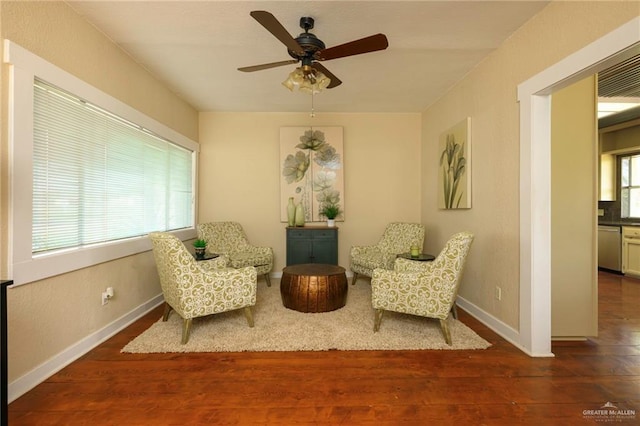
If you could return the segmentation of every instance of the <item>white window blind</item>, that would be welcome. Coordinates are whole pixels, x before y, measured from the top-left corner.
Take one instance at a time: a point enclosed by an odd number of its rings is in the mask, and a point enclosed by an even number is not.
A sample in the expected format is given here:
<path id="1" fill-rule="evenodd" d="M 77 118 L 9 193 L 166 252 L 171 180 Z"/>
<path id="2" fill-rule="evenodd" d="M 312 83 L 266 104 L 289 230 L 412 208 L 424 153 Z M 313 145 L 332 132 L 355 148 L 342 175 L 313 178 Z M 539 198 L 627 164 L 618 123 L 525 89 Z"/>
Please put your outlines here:
<path id="1" fill-rule="evenodd" d="M 194 226 L 192 162 L 193 152 L 147 131 L 140 127 L 39 79 L 34 80 L 33 210 L 32 253 L 38 253 L 88 245 L 145 235 L 150 232 L 182 229 Z"/>

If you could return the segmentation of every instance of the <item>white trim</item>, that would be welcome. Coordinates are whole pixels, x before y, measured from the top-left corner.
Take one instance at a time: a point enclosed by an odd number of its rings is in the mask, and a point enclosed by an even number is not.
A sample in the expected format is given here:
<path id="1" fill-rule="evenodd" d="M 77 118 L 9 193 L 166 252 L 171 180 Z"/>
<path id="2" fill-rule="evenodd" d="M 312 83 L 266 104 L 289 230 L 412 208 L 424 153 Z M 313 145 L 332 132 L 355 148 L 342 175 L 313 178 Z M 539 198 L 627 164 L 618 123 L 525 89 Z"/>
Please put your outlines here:
<path id="1" fill-rule="evenodd" d="M 533 354 L 520 344 L 520 337 L 518 331 L 480 308 L 466 299 L 460 296 L 458 296 L 456 300 L 456 305 L 485 325 L 501 337 L 530 356 L 544 356 L 553 357 L 553 354 Z"/>
<path id="2" fill-rule="evenodd" d="M 605 68 L 631 55 L 626 49 L 640 41 L 640 16 L 625 24 L 534 76 L 518 86 L 518 100 L 520 104 L 520 331 L 518 346 L 533 356 L 551 356 L 551 238 L 550 187 L 551 183 L 550 168 L 550 94 Z"/>
<path id="3" fill-rule="evenodd" d="M 161 293 L 101 329 L 70 346 L 61 352 L 8 385 L 8 402 L 11 402 L 23 395 L 48 378 L 76 360 L 136 321 L 165 301 Z"/>
<path id="4" fill-rule="evenodd" d="M 70 88 L 73 94 L 139 125 L 157 135 L 167 139 L 191 151 L 194 168 L 193 181 L 194 198 L 193 203 L 193 224 L 197 223 L 197 171 L 199 144 L 161 123 L 88 84 L 5 38 L 4 43 L 4 62 L 9 64 L 9 140 L 10 210 L 9 215 L 10 229 L 8 272 L 16 286 L 134 254 L 150 250 L 151 244 L 146 237 L 132 238 L 87 248 L 83 247 L 47 255 L 33 256 L 31 247 L 32 235 L 32 191 L 33 113 L 33 85 L 35 77 L 66 90 Z M 195 228 L 174 232 L 180 239 L 196 238 Z"/>
<path id="5" fill-rule="evenodd" d="M 32 78 L 28 79 L 30 85 L 33 85 L 33 76 L 37 76 L 46 81 L 63 89 L 69 86 L 74 87 L 74 95 L 86 99 L 110 112 L 118 111 L 124 117 L 148 130 L 188 149 L 195 152 L 199 152 L 199 144 L 165 125 L 85 82 L 64 70 L 50 63 L 9 40 L 4 39 L 4 62 L 24 71 L 30 70 Z"/>
<path id="6" fill-rule="evenodd" d="M 151 241 L 146 235 L 122 240 L 100 244 L 93 247 L 86 247 L 61 251 L 49 254 L 35 256 L 22 261 L 14 260 L 13 265 L 14 288 L 32 282 L 65 272 L 76 270 L 124 257 L 152 250 Z M 195 227 L 182 230 L 170 232 L 183 241 L 197 237 Z M 32 250 L 29 245 L 28 250 Z"/>

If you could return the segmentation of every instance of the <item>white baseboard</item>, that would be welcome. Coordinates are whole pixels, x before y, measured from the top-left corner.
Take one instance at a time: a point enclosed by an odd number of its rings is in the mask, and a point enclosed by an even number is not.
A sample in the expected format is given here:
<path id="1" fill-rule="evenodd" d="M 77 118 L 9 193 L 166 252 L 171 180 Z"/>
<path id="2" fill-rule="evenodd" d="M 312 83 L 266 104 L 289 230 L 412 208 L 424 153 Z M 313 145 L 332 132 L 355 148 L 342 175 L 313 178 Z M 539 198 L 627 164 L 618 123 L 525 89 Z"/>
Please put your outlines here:
<path id="1" fill-rule="evenodd" d="M 467 300 L 460 296 L 459 295 L 455 303 L 479 321 L 488 327 L 517 348 L 532 357 L 553 357 L 553 353 L 547 354 L 532 354 L 521 342 L 521 337 L 519 331 L 501 321 Z"/>
<path id="2" fill-rule="evenodd" d="M 99 330 L 74 344 L 8 385 L 8 402 L 12 402 L 57 372 L 128 326 L 165 301 L 161 294 L 146 302 Z"/>

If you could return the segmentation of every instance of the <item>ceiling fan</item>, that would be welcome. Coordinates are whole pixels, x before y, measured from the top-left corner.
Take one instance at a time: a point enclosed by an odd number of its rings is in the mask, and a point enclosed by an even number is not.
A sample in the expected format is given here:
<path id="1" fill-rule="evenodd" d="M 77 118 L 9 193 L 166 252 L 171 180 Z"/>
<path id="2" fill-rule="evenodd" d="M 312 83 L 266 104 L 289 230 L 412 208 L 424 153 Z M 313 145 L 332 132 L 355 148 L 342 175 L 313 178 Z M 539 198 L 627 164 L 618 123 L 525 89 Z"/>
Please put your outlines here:
<path id="1" fill-rule="evenodd" d="M 251 11 L 250 15 L 287 47 L 289 55 L 295 59 L 238 68 L 239 71 L 252 72 L 301 62 L 301 66 L 296 69 L 301 71 L 300 77 L 315 83 L 316 78 L 320 73 L 329 78 L 330 82 L 324 86 L 329 89 L 339 85 L 343 82 L 318 62 L 382 50 L 388 48 L 388 40 L 384 34 L 377 34 L 332 47 L 326 48 L 324 42 L 308 31 L 314 28 L 314 19 L 310 17 L 300 17 L 300 27 L 305 31 L 294 39 L 277 19 L 268 11 Z M 291 89 L 285 80 L 284 85 Z"/>

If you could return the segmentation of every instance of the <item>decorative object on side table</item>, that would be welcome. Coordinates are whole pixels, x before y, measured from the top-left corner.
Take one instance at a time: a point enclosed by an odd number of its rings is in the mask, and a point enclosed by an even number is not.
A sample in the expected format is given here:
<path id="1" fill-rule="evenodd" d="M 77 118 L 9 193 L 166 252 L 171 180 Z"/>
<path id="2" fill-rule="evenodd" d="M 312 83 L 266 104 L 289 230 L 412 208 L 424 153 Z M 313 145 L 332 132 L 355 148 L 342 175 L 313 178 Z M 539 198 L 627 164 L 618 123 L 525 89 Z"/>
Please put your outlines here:
<path id="1" fill-rule="evenodd" d="M 327 202 L 321 206 L 320 212 L 319 212 L 321 216 L 327 217 L 327 224 L 330 228 L 335 226 L 335 220 L 338 215 L 340 215 L 341 211 L 339 204 L 331 202 Z"/>
<path id="2" fill-rule="evenodd" d="M 193 245 L 195 249 L 195 256 L 196 260 L 204 260 L 207 243 L 204 239 L 196 239 L 193 243 Z"/>
<path id="3" fill-rule="evenodd" d="M 414 245 L 410 247 L 410 256 L 413 258 L 417 258 L 420 254 L 420 247 L 416 245 Z"/>

